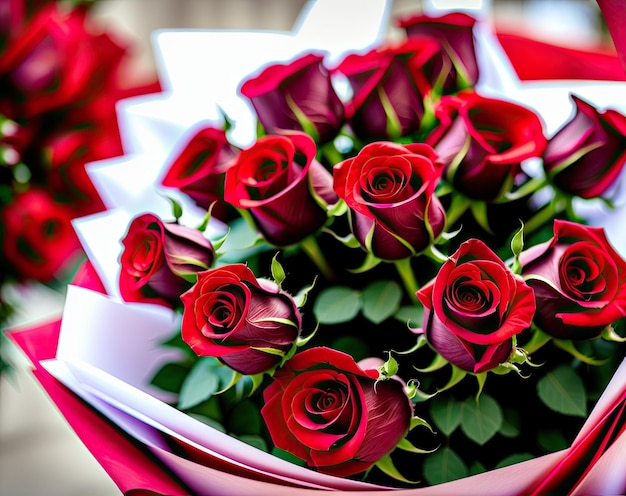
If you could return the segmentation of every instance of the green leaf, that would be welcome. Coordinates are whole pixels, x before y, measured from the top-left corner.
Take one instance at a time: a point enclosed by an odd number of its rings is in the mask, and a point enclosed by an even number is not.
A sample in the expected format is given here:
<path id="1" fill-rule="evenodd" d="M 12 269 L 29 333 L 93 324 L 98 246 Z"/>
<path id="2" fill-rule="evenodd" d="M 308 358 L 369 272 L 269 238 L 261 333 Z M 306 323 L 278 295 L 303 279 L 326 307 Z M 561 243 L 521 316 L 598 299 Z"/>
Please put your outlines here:
<path id="1" fill-rule="evenodd" d="M 186 410 L 210 398 L 219 389 L 220 381 L 219 375 L 217 374 L 216 369 L 221 366 L 217 360 L 212 357 L 199 359 L 185 379 L 181 387 L 178 405 L 179 410 Z"/>
<path id="2" fill-rule="evenodd" d="M 535 455 L 528 453 L 516 453 L 518 454 L 513 454 L 506 457 L 497 464 L 495 468 L 499 468 L 511 465 L 525 461 L 535 458 Z"/>
<path id="3" fill-rule="evenodd" d="M 478 461 L 474 461 L 470 467 L 469 470 L 469 475 L 474 475 L 485 472 L 486 468 L 479 462 Z"/>
<path id="4" fill-rule="evenodd" d="M 483 445 L 499 431 L 502 425 L 503 419 L 502 410 L 496 401 L 490 396 L 486 394 L 482 394 L 478 402 L 473 398 L 469 398 L 464 402 L 462 410 L 461 428 L 465 435 L 479 445 Z"/>
<path id="5" fill-rule="evenodd" d="M 513 438 L 517 437 L 520 433 L 520 427 L 521 421 L 520 416 L 518 411 L 513 409 L 507 409 L 505 412 L 502 425 L 499 432 L 503 436 Z"/>
<path id="6" fill-rule="evenodd" d="M 167 363 L 159 369 L 152 379 L 151 384 L 165 391 L 173 392 L 177 393 L 181 388 L 185 378 L 189 371 L 189 368 L 176 363 Z"/>
<path id="7" fill-rule="evenodd" d="M 274 446 L 271 451 L 271 454 L 276 457 L 290 462 L 296 465 L 303 466 L 305 465 L 305 461 L 288 452 Z"/>
<path id="8" fill-rule="evenodd" d="M 421 326 L 423 322 L 423 318 L 424 310 L 423 306 L 419 305 L 413 305 L 407 306 L 400 307 L 393 317 L 398 320 L 406 324 L 412 328 L 417 328 Z"/>
<path id="9" fill-rule="evenodd" d="M 245 400 L 236 404 L 229 414 L 228 419 L 228 429 L 237 435 L 257 435 L 261 433 L 263 422 L 258 407 L 250 400 Z"/>
<path id="10" fill-rule="evenodd" d="M 537 434 L 537 442 L 542 448 L 548 452 L 554 452 L 563 449 L 567 448 L 569 444 L 566 439 L 562 432 L 554 429 L 547 429 L 545 430 L 540 430 Z"/>
<path id="11" fill-rule="evenodd" d="M 581 379 L 570 366 L 565 365 L 561 365 L 551 371 L 546 372 L 544 376 L 537 382 L 537 391 L 540 398 L 548 407 L 557 412 L 567 415 L 586 417 L 587 415 L 585 388 Z"/>
<path id="12" fill-rule="evenodd" d="M 268 451 L 268 447 L 266 441 L 262 437 L 255 435 L 243 435 L 238 437 L 238 439 L 245 443 L 250 445 L 256 448 L 266 452 Z"/>
<path id="13" fill-rule="evenodd" d="M 353 336 L 342 336 L 331 342 L 331 348 L 350 354 L 357 362 L 363 359 L 371 356 L 370 348 L 365 341 Z"/>
<path id="14" fill-rule="evenodd" d="M 402 297 L 402 288 L 394 281 L 390 281 L 378 280 L 365 287 L 362 293 L 363 314 L 367 319 L 376 324 L 379 324 L 391 316 L 398 310 Z"/>
<path id="15" fill-rule="evenodd" d="M 426 457 L 423 467 L 424 476 L 428 483 L 432 485 L 438 484 L 466 477 L 468 473 L 467 467 L 461 458 L 450 448 L 445 447 Z"/>
<path id="16" fill-rule="evenodd" d="M 437 396 L 431 401 L 430 411 L 430 415 L 438 429 L 444 434 L 448 436 L 458 427 L 461 421 L 462 405 L 456 399 L 451 396 L 444 397 L 442 396 Z"/>
<path id="17" fill-rule="evenodd" d="M 321 292 L 319 294 L 315 301 L 313 309 L 314 314 L 320 323 L 325 324 L 335 324 L 350 321 L 357 315 L 361 307 L 361 299 L 358 292 L 348 287 L 340 286 L 336 286 L 327 288 Z"/>

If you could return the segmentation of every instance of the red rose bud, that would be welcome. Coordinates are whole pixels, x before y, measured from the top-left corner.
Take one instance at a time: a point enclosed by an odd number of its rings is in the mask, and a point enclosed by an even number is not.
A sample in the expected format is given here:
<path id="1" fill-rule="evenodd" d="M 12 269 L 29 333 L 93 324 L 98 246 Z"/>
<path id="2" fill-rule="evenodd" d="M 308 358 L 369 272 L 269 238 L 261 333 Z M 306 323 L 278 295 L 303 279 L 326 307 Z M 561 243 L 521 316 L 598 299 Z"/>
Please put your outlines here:
<path id="1" fill-rule="evenodd" d="M 268 66 L 257 76 L 244 82 L 241 88 L 241 93 L 250 100 L 262 125 L 268 134 L 275 134 L 283 130 L 294 130 L 303 131 L 313 136 L 318 143 L 325 143 L 336 137 L 344 122 L 344 107 L 333 86 L 330 74 L 323 63 L 323 56 L 315 54 L 307 54 L 288 64 L 276 64 Z"/>
<path id="2" fill-rule="evenodd" d="M 250 269 L 242 264 L 232 264 L 199 273 L 197 283 L 181 297 L 183 303 L 182 338 L 197 355 L 218 357 L 226 365 L 243 374 L 259 374 L 270 370 L 281 362 L 285 354 L 290 351 L 299 335 L 301 324 L 301 316 L 293 298 L 281 290 L 276 283 L 256 278 Z"/>
<path id="3" fill-rule="evenodd" d="M 626 163 L 626 116 L 614 110 L 599 111 L 591 105 L 577 97 L 572 95 L 576 108 L 575 116 L 561 128 L 549 141 L 543 155 L 545 173 L 555 186 L 566 193 L 588 199 L 601 196 L 612 186 L 620 175 Z"/>
<path id="4" fill-rule="evenodd" d="M 214 203 L 210 215 L 226 223 L 237 215 L 233 207 L 224 201 L 224 184 L 226 171 L 234 162 L 239 152 L 237 148 L 229 143 L 224 130 L 206 126 L 194 133 L 171 163 L 161 183 L 165 186 L 178 189 L 192 198 L 197 205 L 206 210 Z"/>
<path id="5" fill-rule="evenodd" d="M 273 442 L 279 448 L 293 454 L 321 472 L 341 477 L 345 477 L 365 471 L 393 449 L 407 434 L 413 414 L 413 408 L 401 382 L 394 379 L 376 382 L 379 375 L 376 369 L 366 370 L 361 369 L 350 355 L 328 348 L 318 347 L 299 352 L 275 372 L 272 383 L 264 390 L 265 405 L 261 411 Z"/>
<path id="6" fill-rule="evenodd" d="M 557 338 L 574 339 L 587 339 L 599 336 L 605 327 L 626 316 L 626 263 L 610 244 L 602 228 L 585 226 L 568 221 L 554 220 L 554 237 L 545 243 L 531 247 L 520 254 L 522 273 L 529 286 L 533 288 L 537 304 L 536 325 L 545 332 Z"/>
<path id="7" fill-rule="evenodd" d="M 546 139 L 543 134 L 541 121 L 533 111 L 519 105 L 502 100 L 483 97 L 472 91 L 464 91 L 455 96 L 443 97 L 435 108 L 435 115 L 440 122 L 425 141 L 432 145 L 446 165 L 446 176 L 456 190 L 470 198 L 485 201 L 494 200 L 504 193 L 514 177 L 521 171 L 521 162 L 526 159 L 540 156 L 546 145 Z"/>
<path id="8" fill-rule="evenodd" d="M 334 188 L 338 195 L 344 199 L 350 210 L 352 232 L 363 247 L 380 259 L 395 260 L 406 258 L 424 250 L 440 235 L 445 226 L 445 212 L 434 192 L 440 177 L 437 157 L 432 148 L 424 144 L 401 145 L 390 142 L 374 142 L 363 147 L 356 157 L 345 160 L 334 167 Z"/>
<path id="9" fill-rule="evenodd" d="M 345 75 L 351 84 L 353 96 L 347 107 L 349 122 L 355 134 L 364 141 L 394 139 L 412 134 L 418 130 L 424 113 L 423 97 L 432 89 L 432 82 L 425 72 L 439 52 L 440 46 L 434 39 L 422 38 L 409 39 L 401 45 L 374 49 L 365 54 L 352 54 L 346 57 L 335 70 Z"/>
<path id="10" fill-rule="evenodd" d="M 473 373 L 485 372 L 508 360 L 512 351 L 512 338 L 530 327 L 535 311 L 535 301 L 532 290 L 520 277 L 515 275 L 494 252 L 478 239 L 470 239 L 462 244 L 456 252 L 444 263 L 433 281 L 416 293 L 425 308 L 423 331 L 431 347 L 451 363 L 466 371 Z"/>
<path id="11" fill-rule="evenodd" d="M 408 37 L 421 36 L 427 36 L 437 39 L 442 46 L 441 58 L 438 64 L 439 70 L 434 73 L 446 75 L 442 90 L 446 94 L 454 93 L 473 86 L 478 82 L 479 70 L 476 57 L 473 30 L 476 20 L 467 14 L 456 12 L 443 15 L 439 17 L 433 17 L 421 14 L 408 17 L 399 20 L 398 25 L 406 31 Z"/>
<path id="12" fill-rule="evenodd" d="M 10 203 L 3 208 L 0 214 L 0 237 L 4 256 L 7 266 L 4 270 L 15 274 L 18 279 L 26 278 L 46 282 L 50 281 L 70 263 L 75 262 L 81 252 L 80 243 L 71 225 L 72 213 L 66 205 L 56 202 L 45 189 L 32 187 L 25 192 L 16 194 Z"/>
<path id="13" fill-rule="evenodd" d="M 316 147 L 312 138 L 301 132 L 291 132 L 284 135 L 272 135 L 261 137 L 248 149 L 241 152 L 234 166 L 227 170 L 225 184 L 225 200 L 238 208 L 248 210 L 252 216 L 257 228 L 268 242 L 279 247 L 295 244 L 319 230 L 327 220 L 327 206 L 335 203 L 339 200 L 332 189 L 332 175 L 315 159 Z"/>
<path id="14" fill-rule="evenodd" d="M 132 220 L 125 236 L 122 240 L 123 248 L 120 258 L 121 269 L 119 281 L 121 295 L 125 301 L 163 304 L 167 306 L 175 306 L 179 301 L 180 295 L 192 285 L 198 272 L 206 270 L 212 265 L 215 255 L 212 244 L 199 230 L 180 225 L 173 222 L 164 222 L 153 214 L 142 214 Z"/>

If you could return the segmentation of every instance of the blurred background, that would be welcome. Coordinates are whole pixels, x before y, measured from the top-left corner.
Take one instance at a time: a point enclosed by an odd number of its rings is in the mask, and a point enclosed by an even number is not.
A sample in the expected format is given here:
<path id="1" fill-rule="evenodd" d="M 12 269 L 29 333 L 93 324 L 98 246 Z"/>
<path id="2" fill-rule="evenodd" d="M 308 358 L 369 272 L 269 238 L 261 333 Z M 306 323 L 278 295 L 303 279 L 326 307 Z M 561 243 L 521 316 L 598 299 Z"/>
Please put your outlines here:
<path id="1" fill-rule="evenodd" d="M 0 496 L 34 496 L 106 496 L 119 494 L 117 488 L 84 447 L 30 374 L 28 363 L 17 350 L 9 348 L 8 353 L 15 368 L 9 373 L 3 373 L 0 382 Z M 290 30 L 297 18 L 306 0 L 98 0 L 92 10 L 94 21 L 116 35 L 119 41 L 131 51 L 129 74 L 141 82 L 157 77 L 150 34 L 157 29 L 239 29 Z M 594 0 L 491 0 L 494 24 L 503 32 L 516 33 L 560 45 L 583 48 L 608 47 L 611 43 Z M 63 294 L 40 286 L 26 286 L 18 293 L 10 294 L 11 298 L 30 302 L 28 313 L 18 311 L 7 325 L 12 326 L 47 318 L 59 313 L 63 300 Z M 392 17 L 419 12 L 422 7 L 420 0 L 393 0 Z"/>

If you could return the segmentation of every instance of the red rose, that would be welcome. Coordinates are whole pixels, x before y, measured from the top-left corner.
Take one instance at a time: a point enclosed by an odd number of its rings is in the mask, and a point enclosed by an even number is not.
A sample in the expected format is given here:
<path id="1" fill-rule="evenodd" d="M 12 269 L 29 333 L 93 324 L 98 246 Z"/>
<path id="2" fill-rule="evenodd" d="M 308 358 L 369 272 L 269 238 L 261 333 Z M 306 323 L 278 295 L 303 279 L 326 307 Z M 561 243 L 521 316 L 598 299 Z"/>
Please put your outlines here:
<path id="1" fill-rule="evenodd" d="M 299 352 L 275 372 L 272 383 L 264 390 L 265 405 L 261 411 L 273 442 L 277 447 L 293 454 L 321 472 L 343 477 L 359 473 L 368 469 L 396 446 L 407 434 L 413 413 L 412 405 L 399 381 L 392 379 L 376 383 L 379 373 L 376 369 L 362 370 L 350 355 L 328 348 L 318 347 Z"/>
<path id="2" fill-rule="evenodd" d="M 439 43 L 433 39 L 416 38 L 411 39 L 400 45 L 374 49 L 365 54 L 352 54 L 346 57 L 335 70 L 345 75 L 352 86 L 353 96 L 347 107 L 349 122 L 356 135 L 364 141 L 394 139 L 415 133 L 419 128 L 424 111 L 423 97 L 432 89 L 432 81 L 426 75 L 424 71 L 440 51 Z"/>
<path id="3" fill-rule="evenodd" d="M 545 332 L 557 338 L 586 339 L 599 336 L 605 327 L 626 316 L 626 263 L 608 241 L 602 228 L 585 226 L 570 221 L 554 220 L 554 238 L 544 243 L 530 248 L 521 253 L 522 273 L 529 286 L 533 288 L 537 304 L 536 324 Z"/>
<path id="4" fill-rule="evenodd" d="M 543 162 L 546 175 L 557 188 L 567 193 L 589 199 L 601 196 L 619 177 L 626 163 L 626 116 L 614 110 L 600 111 L 576 96 L 571 96 L 577 108 L 574 117 L 561 128 L 549 141 L 543 155 Z"/>
<path id="5" fill-rule="evenodd" d="M 270 135 L 259 138 L 254 145 L 240 154 L 237 161 L 226 173 L 225 188 L 225 200 L 238 208 L 249 210 L 258 229 L 268 242 L 279 247 L 295 244 L 319 230 L 328 219 L 326 207 L 336 202 L 337 198 L 332 189 L 332 175 L 315 159 L 316 147 L 313 139 L 304 133 L 294 132 L 284 135 Z"/>
<path id="6" fill-rule="evenodd" d="M 535 310 L 535 301 L 532 289 L 518 276 L 514 275 L 499 257 L 478 239 L 470 239 L 462 244 L 456 252 L 444 263 L 433 281 L 416 293 L 425 308 L 423 331 L 429 344 L 448 361 L 462 369 L 474 373 L 485 372 L 506 361 L 512 352 L 512 338 L 530 327 Z"/>
<path id="7" fill-rule="evenodd" d="M 520 163 L 526 159 L 540 156 L 546 146 L 546 139 L 543 134 L 541 121 L 535 113 L 528 109 L 513 103 L 497 99 L 483 97 L 472 91 L 464 91 L 455 96 L 443 97 L 435 108 L 435 115 L 439 120 L 439 124 L 427 138 L 427 143 L 431 144 L 446 165 L 446 176 L 455 189 L 470 198 L 486 201 L 491 201 L 506 192 L 513 179 L 521 170 Z"/>
<path id="8" fill-rule="evenodd" d="M 318 143 L 325 143 L 336 137 L 344 122 L 344 107 L 333 87 L 330 74 L 323 63 L 323 56 L 315 54 L 307 54 L 288 64 L 276 64 L 268 66 L 257 76 L 244 82 L 241 88 L 241 93 L 250 100 L 262 125 L 268 134 L 275 134 L 283 130 L 297 130 L 304 131 L 313 136 Z"/>
<path id="9" fill-rule="evenodd" d="M 420 144 L 401 145 L 389 142 L 376 142 L 364 146 L 356 157 L 344 161 L 334 166 L 334 189 L 350 208 L 351 228 L 356 238 L 363 247 L 380 259 L 397 260 L 411 256 L 424 250 L 441 234 L 445 225 L 445 212 L 434 192 L 440 176 L 436 155 L 428 145 Z"/>
<path id="10" fill-rule="evenodd" d="M 224 202 L 224 184 L 226 171 L 234 162 L 239 151 L 236 147 L 228 142 L 225 131 L 206 125 L 194 133 L 171 163 L 162 182 L 164 186 L 176 188 L 191 197 L 197 205 L 204 209 L 208 209 L 213 203 L 212 216 L 225 222 L 235 217 L 236 213 L 233 207 Z"/>
<path id="11" fill-rule="evenodd" d="M 120 257 L 121 268 L 119 282 L 121 295 L 125 301 L 134 302 L 154 303 L 170 306 L 178 304 L 180 295 L 194 283 L 198 272 L 208 269 L 212 265 L 215 255 L 212 244 L 200 231 L 172 222 L 164 222 L 153 214 L 142 214 L 132 220 L 122 241 L 124 248 Z"/>
<path id="12" fill-rule="evenodd" d="M 258 374 L 269 370 L 280 363 L 284 355 L 291 350 L 299 334 L 301 326 L 301 317 L 293 298 L 282 290 L 273 282 L 256 278 L 250 269 L 242 264 L 232 264 L 199 273 L 197 283 L 182 296 L 183 305 L 182 338 L 198 356 L 219 357 L 226 365 L 243 374 Z"/>
<path id="13" fill-rule="evenodd" d="M 65 11 L 53 3 L 39 11 L 24 33 L 8 47 L 0 61 L 0 81 L 12 97 L 10 105 L 20 110 L 9 110 L 9 116 L 37 117 L 42 113 L 67 107 L 72 104 L 82 104 L 84 99 L 91 99 L 99 92 L 114 72 L 125 51 L 106 34 L 94 35 L 85 28 L 86 6 Z"/>
<path id="14" fill-rule="evenodd" d="M 44 158 L 47 168 L 47 184 L 72 203 L 72 209 L 76 217 L 91 214 L 105 209 L 105 207 L 85 168 L 86 163 L 102 159 L 102 155 L 95 153 L 93 145 L 98 139 L 98 132 L 88 130 L 74 129 L 66 132 L 58 133 L 49 137 L 44 144 Z"/>
<path id="15" fill-rule="evenodd" d="M 450 94 L 475 85 L 478 81 L 479 73 L 475 49 L 473 30 L 476 20 L 467 14 L 455 12 L 436 17 L 432 17 L 424 14 L 410 16 L 398 21 L 398 25 L 404 29 L 409 37 L 420 36 L 428 36 L 437 39 L 442 45 L 441 59 L 438 64 L 441 72 L 445 71 L 446 76 L 443 85 L 443 93 Z"/>
<path id="16" fill-rule="evenodd" d="M 25 192 L 16 194 L 11 202 L 2 209 L 0 231 L 4 256 L 8 264 L 7 271 L 14 272 L 21 278 L 28 278 L 48 283 L 69 263 L 73 262 L 81 252 L 80 243 L 71 225 L 72 213 L 65 205 L 55 201 L 46 190 L 32 187 Z"/>

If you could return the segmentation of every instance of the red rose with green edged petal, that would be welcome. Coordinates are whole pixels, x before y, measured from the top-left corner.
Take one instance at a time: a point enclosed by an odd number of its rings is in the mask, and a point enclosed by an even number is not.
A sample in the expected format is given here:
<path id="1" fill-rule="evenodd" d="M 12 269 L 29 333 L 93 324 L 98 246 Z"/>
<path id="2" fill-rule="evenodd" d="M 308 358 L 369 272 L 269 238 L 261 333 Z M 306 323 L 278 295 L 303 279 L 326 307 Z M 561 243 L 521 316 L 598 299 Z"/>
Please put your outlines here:
<path id="1" fill-rule="evenodd" d="M 602 228 L 586 226 L 569 221 L 554 220 L 554 238 L 525 250 L 520 256 L 522 272 L 529 286 L 533 288 L 537 304 L 536 324 L 545 332 L 557 338 L 576 339 L 587 339 L 599 336 L 605 327 L 626 316 L 626 262 L 611 245 Z"/>
<path id="2" fill-rule="evenodd" d="M 213 263 L 215 256 L 212 244 L 199 230 L 181 225 L 174 222 L 164 222 L 154 214 L 142 214 L 132 220 L 122 241 L 123 250 L 120 256 L 120 267 L 119 285 L 121 296 L 125 301 L 134 302 L 154 303 L 169 306 L 177 306 L 181 294 L 192 285 L 198 272 L 208 269 Z"/>
<path id="3" fill-rule="evenodd" d="M 413 15 L 398 20 L 398 26 L 404 29 L 410 38 L 417 36 L 427 36 L 437 39 L 442 45 L 441 60 L 439 64 L 442 70 L 446 69 L 446 76 L 443 85 L 443 93 L 448 94 L 476 85 L 479 77 L 479 70 L 476 55 L 473 31 L 476 21 L 473 17 L 461 12 L 453 12 L 439 16 L 431 16 L 423 14 Z"/>
<path id="4" fill-rule="evenodd" d="M 241 93 L 250 100 L 262 125 L 268 134 L 274 134 L 283 130 L 297 130 L 307 132 L 320 144 L 330 141 L 337 135 L 344 123 L 345 117 L 344 107 L 333 86 L 330 73 L 324 65 L 324 56 L 311 53 L 300 57 L 287 64 L 274 64 L 267 67 L 258 75 L 245 81 L 241 88 Z"/>
<path id="5" fill-rule="evenodd" d="M 379 375 L 377 369 L 363 370 L 350 355 L 326 347 L 316 347 L 297 353 L 275 372 L 272 383 L 264 390 L 265 405 L 261 411 L 273 442 L 279 448 L 289 452 L 305 461 L 307 465 L 321 472 L 341 477 L 357 474 L 368 469 L 396 446 L 408 432 L 413 412 L 413 408 L 401 382 L 394 379 L 376 382 Z"/>
<path id="6" fill-rule="evenodd" d="M 225 223 L 236 217 L 236 210 L 224 200 L 224 186 L 226 170 L 233 164 L 239 152 L 237 148 L 228 141 L 225 131 L 206 124 L 194 132 L 188 139 L 182 148 L 171 161 L 162 180 L 164 186 L 175 188 L 188 195 L 200 207 L 207 210 L 212 206 L 211 215 Z"/>
<path id="7" fill-rule="evenodd" d="M 512 351 L 512 338 L 530 327 L 535 311 L 535 301 L 532 289 L 519 276 L 515 275 L 485 243 L 477 239 L 470 239 L 462 244 L 458 249 L 441 267 L 434 280 L 416 293 L 425 310 L 423 332 L 430 345 L 449 362 L 468 372 L 479 373 L 490 370 L 507 361 Z"/>
<path id="8" fill-rule="evenodd" d="M 365 145 L 356 156 L 335 165 L 333 172 L 335 190 L 350 208 L 351 228 L 356 238 L 363 247 L 380 259 L 395 260 L 406 258 L 424 250 L 440 235 L 445 226 L 445 212 L 434 192 L 440 176 L 436 153 L 426 144 L 401 145 L 391 142 L 376 142 Z"/>
<path id="9" fill-rule="evenodd" d="M 299 335 L 301 324 L 301 316 L 293 298 L 272 281 L 257 279 L 251 270 L 243 264 L 233 264 L 199 273 L 197 282 L 181 297 L 183 304 L 182 338 L 198 356 L 214 356 L 233 369 L 244 374 L 257 374 L 268 371 L 280 363 L 285 355 L 290 351 Z"/>
<path id="10" fill-rule="evenodd" d="M 364 54 L 350 54 L 334 69 L 348 78 L 354 95 L 347 105 L 347 113 L 350 125 L 357 137 L 365 141 L 394 139 L 412 134 L 419 129 L 424 112 L 424 98 L 432 88 L 432 81 L 426 72 L 440 52 L 440 45 L 436 40 L 428 38 L 414 38 L 400 44 L 376 48 Z"/>
<path id="11" fill-rule="evenodd" d="M 472 199 L 491 202 L 510 189 L 514 178 L 521 170 L 521 162 L 529 158 L 540 157 L 546 146 L 546 140 L 539 117 L 531 110 L 511 102 L 482 96 L 469 89 L 454 96 L 443 96 L 434 109 L 439 123 L 425 141 L 432 146 L 447 166 L 444 175 L 457 191 Z"/>
<path id="12" fill-rule="evenodd" d="M 227 170 L 225 184 L 225 200 L 236 207 L 249 211 L 259 231 L 268 242 L 279 247 L 296 244 L 308 236 L 317 232 L 328 219 L 327 206 L 335 203 L 338 199 L 332 188 L 332 175 L 315 159 L 316 145 L 312 138 L 304 133 L 298 132 L 292 132 L 280 135 L 268 135 L 260 138 L 249 148 L 241 152 L 235 164 Z"/>
<path id="13" fill-rule="evenodd" d="M 563 126 L 549 141 L 543 155 L 543 164 L 546 175 L 559 190 L 588 199 L 601 196 L 616 182 L 626 164 L 626 116 L 614 110 L 600 111 L 580 98 L 571 95 L 576 107 L 575 116 Z"/>

